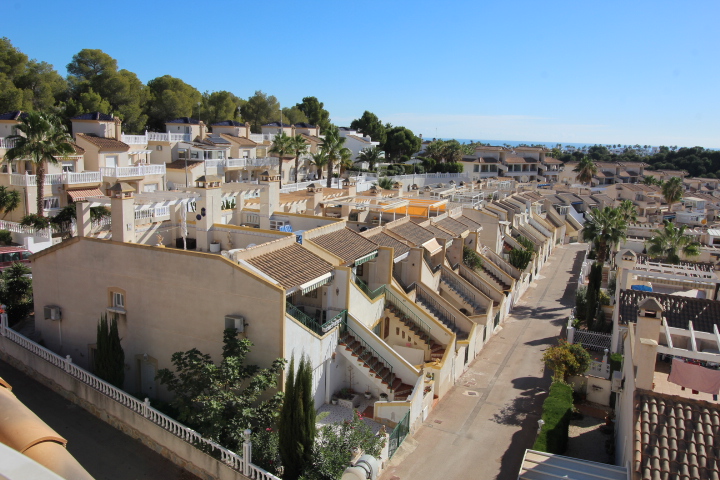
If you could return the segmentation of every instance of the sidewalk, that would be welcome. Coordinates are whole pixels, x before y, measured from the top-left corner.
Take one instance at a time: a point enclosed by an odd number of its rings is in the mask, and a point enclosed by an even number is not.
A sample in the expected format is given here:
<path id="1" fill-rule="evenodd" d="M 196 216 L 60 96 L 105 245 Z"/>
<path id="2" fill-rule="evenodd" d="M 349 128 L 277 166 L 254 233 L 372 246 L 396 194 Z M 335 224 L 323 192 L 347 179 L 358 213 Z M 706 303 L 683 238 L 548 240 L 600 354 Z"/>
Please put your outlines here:
<path id="1" fill-rule="evenodd" d="M 526 448 L 530 448 L 535 439 L 541 406 L 550 384 L 550 374 L 545 372 L 541 358 L 545 349 L 555 343 L 574 303 L 577 272 L 581 264 L 585 248 L 584 243 L 557 247 L 535 282 L 503 324 L 503 329 L 492 337 L 455 386 L 440 402 L 410 441 L 405 441 L 382 476 L 381 480 L 448 479 L 490 479 L 515 480 Z"/>
<path id="2" fill-rule="evenodd" d="M 67 449 L 96 480 L 154 480 L 158 479 L 179 480 L 199 480 L 197 477 L 182 469 L 141 443 L 111 426 L 4 362 L 0 360 L 0 376 L 12 386 L 12 392 L 29 408 L 60 435 L 68 441 Z"/>

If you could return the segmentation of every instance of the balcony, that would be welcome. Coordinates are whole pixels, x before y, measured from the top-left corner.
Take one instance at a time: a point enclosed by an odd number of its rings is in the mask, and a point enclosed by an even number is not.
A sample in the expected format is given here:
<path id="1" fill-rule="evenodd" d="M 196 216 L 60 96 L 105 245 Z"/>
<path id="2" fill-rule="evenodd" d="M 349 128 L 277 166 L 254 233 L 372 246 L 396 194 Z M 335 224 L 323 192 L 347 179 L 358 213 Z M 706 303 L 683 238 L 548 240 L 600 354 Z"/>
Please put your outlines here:
<path id="1" fill-rule="evenodd" d="M 15 145 L 15 141 L 13 138 L 12 140 L 6 137 L 0 137 L 0 148 L 6 149 L 13 148 Z"/>
<path id="2" fill-rule="evenodd" d="M 166 171 L 166 168 L 164 164 L 148 164 L 146 165 L 139 165 L 128 167 L 102 167 L 101 169 L 102 177 L 116 178 L 137 177 L 149 175 L 165 175 Z"/>
<path id="3" fill-rule="evenodd" d="M 66 172 L 61 174 L 46 174 L 44 180 L 44 185 L 70 185 L 92 183 L 102 183 L 102 176 L 100 172 L 82 172 L 78 173 L 72 172 Z M 10 184 L 16 186 L 37 186 L 37 175 L 15 174 L 11 174 L 11 180 Z"/>
<path id="4" fill-rule="evenodd" d="M 192 141 L 191 134 L 187 133 L 169 133 L 147 132 L 147 140 L 150 141 L 177 142 L 188 142 Z"/>
<path id="5" fill-rule="evenodd" d="M 130 135 L 122 134 L 121 141 L 129 145 L 146 145 L 148 142 L 148 135 Z"/>
<path id="6" fill-rule="evenodd" d="M 165 221 L 170 219 L 170 206 L 160 206 L 156 207 L 146 207 L 135 210 L 135 221 L 136 225 Z"/>
<path id="7" fill-rule="evenodd" d="M 249 139 L 257 143 L 262 143 L 266 141 L 271 142 L 273 141 L 276 135 L 277 134 L 250 134 L 250 135 Z"/>

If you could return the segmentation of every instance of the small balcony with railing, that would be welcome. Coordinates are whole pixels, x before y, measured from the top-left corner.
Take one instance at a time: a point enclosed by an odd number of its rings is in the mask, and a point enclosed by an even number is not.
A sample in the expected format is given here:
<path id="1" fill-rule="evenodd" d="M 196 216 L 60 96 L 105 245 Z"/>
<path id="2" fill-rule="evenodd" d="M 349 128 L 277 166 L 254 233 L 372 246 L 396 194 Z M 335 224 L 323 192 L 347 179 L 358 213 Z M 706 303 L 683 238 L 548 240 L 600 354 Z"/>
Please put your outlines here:
<path id="1" fill-rule="evenodd" d="M 148 141 L 152 141 L 167 142 L 171 143 L 176 142 L 192 142 L 191 133 L 171 133 L 151 132 L 147 132 L 146 136 Z"/>
<path id="2" fill-rule="evenodd" d="M 69 185 L 92 184 L 98 184 L 102 182 L 102 177 L 101 172 L 68 172 L 49 174 L 44 175 L 44 185 Z M 10 176 L 10 184 L 14 186 L 32 187 L 37 186 L 37 175 L 24 174 L 18 173 L 12 173 Z"/>
<path id="3" fill-rule="evenodd" d="M 166 168 L 165 164 L 139 164 L 134 166 L 124 167 L 101 167 L 101 173 L 103 178 L 108 179 L 115 179 L 137 177 L 142 177 L 150 175 L 166 175 Z"/>
<path id="4" fill-rule="evenodd" d="M 6 150 L 14 147 L 15 145 L 16 139 L 12 139 L 8 137 L 0 137 L 0 149 L 2 149 Z"/>
<path id="5" fill-rule="evenodd" d="M 170 207 L 165 205 L 166 206 L 141 206 L 140 208 L 136 208 L 135 213 L 135 225 L 141 225 L 151 223 L 156 223 L 170 220 Z"/>
<path id="6" fill-rule="evenodd" d="M 316 334 L 321 337 L 336 327 L 346 322 L 347 318 L 347 310 L 343 310 L 323 309 L 321 305 L 314 305 L 309 302 L 304 302 L 301 297 L 295 299 L 291 302 L 289 298 L 286 302 L 286 314 L 295 319 Z"/>

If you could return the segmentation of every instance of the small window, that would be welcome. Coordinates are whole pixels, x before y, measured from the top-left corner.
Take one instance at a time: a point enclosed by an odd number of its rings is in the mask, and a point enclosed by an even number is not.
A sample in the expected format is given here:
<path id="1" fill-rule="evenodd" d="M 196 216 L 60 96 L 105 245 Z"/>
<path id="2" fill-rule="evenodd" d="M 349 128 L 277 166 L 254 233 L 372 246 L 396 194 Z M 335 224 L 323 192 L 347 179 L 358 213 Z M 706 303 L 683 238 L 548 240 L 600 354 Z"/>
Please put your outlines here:
<path id="1" fill-rule="evenodd" d="M 156 148 L 157 151 L 162 151 L 163 149 L 161 145 L 157 145 Z"/>
<path id="2" fill-rule="evenodd" d="M 69 162 L 62 162 L 62 169 L 64 173 L 73 172 L 75 172 L 75 163 L 71 161 Z"/>
<path id="3" fill-rule="evenodd" d="M 117 292 L 113 292 L 112 302 L 112 306 L 115 307 L 120 308 L 124 308 L 124 294 Z"/>
<path id="4" fill-rule="evenodd" d="M 59 197 L 46 197 L 44 200 L 44 209 L 46 210 L 55 209 L 59 208 Z"/>
<path id="5" fill-rule="evenodd" d="M 145 184 L 143 187 L 143 192 L 148 193 L 152 192 L 156 192 L 158 189 L 158 184 L 156 183 L 152 183 L 154 184 Z"/>
<path id="6" fill-rule="evenodd" d="M 364 264 L 363 264 L 356 266 L 356 275 L 361 277 L 364 273 Z"/>

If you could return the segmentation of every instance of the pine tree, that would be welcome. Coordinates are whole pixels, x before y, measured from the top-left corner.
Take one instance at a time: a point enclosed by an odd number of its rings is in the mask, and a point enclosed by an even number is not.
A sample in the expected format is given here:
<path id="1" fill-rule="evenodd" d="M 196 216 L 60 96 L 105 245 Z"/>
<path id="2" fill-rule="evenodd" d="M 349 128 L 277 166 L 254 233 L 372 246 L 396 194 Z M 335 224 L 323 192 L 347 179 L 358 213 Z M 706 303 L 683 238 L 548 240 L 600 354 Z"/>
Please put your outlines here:
<path id="1" fill-rule="evenodd" d="M 97 329 L 97 335 L 95 361 L 95 374 L 102 379 L 119 388 L 123 387 L 125 374 L 124 355 L 119 336 L 116 315 L 108 325 L 107 314 L 102 314 Z"/>

